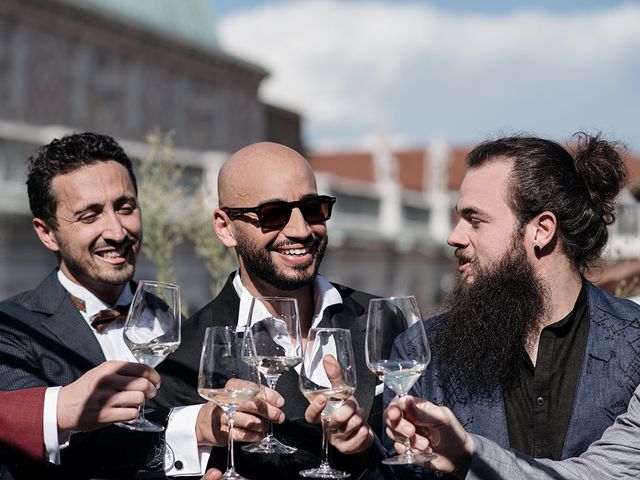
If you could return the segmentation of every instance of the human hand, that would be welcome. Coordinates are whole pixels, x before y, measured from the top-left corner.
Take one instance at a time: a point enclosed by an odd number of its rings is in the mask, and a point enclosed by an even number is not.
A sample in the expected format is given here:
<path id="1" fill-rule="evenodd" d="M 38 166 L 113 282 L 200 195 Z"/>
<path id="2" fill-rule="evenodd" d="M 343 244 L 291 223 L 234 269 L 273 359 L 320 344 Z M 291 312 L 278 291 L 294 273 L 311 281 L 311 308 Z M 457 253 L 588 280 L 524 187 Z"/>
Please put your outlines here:
<path id="1" fill-rule="evenodd" d="M 96 429 L 118 421 L 125 421 L 135 419 L 138 413 L 137 407 L 142 404 L 146 398 L 154 398 L 160 383 L 160 376 L 156 371 L 147 365 L 120 361 L 108 361 L 88 371 L 74 382 L 61 388 L 58 395 L 57 408 L 58 433 L 62 437 L 73 430 L 87 431 Z"/>
<path id="2" fill-rule="evenodd" d="M 241 404 L 234 416 L 234 441 L 249 442 L 255 442 L 262 439 L 266 430 L 266 419 L 276 423 L 283 423 L 285 416 L 281 409 L 284 404 L 284 398 L 274 390 L 261 388 L 261 394 L 257 397 Z M 215 402 L 208 402 L 201 409 L 198 415 L 196 425 L 196 434 L 199 445 L 226 446 L 228 442 L 229 425 L 227 416 Z M 230 379 L 226 385 L 228 387 L 237 383 L 248 383 L 244 380 L 236 379 Z"/>
<path id="3" fill-rule="evenodd" d="M 329 442 L 342 453 L 347 454 L 353 454 L 362 452 L 366 450 L 372 445 L 374 438 L 373 433 L 366 421 L 366 413 L 358 404 L 356 399 L 352 397 L 348 399 L 332 414 L 329 425 Z M 325 395 L 318 395 L 309 405 L 305 412 L 305 419 L 310 423 L 319 423 L 322 411 L 326 405 L 328 400 Z"/>
<path id="4" fill-rule="evenodd" d="M 366 422 L 366 413 L 359 406 L 355 397 L 350 397 L 332 414 L 329 425 L 330 432 L 329 437 L 329 442 L 342 453 L 351 454 L 363 452 L 370 447 L 374 439 L 373 433 Z M 333 355 L 328 354 L 323 357 L 323 366 L 332 387 L 337 387 L 343 385 L 344 381 L 339 363 Z M 305 412 L 305 420 L 310 423 L 320 423 L 321 415 L 328 401 L 327 397 L 319 394 L 309 405 Z"/>
<path id="5" fill-rule="evenodd" d="M 208 469 L 204 475 L 201 480 L 220 480 L 222 477 L 222 473 L 221 471 L 217 469 L 211 468 L 212 469 Z"/>
<path id="6" fill-rule="evenodd" d="M 407 396 L 393 399 L 385 411 L 386 434 L 394 441 L 394 447 L 400 454 L 405 451 L 404 442 L 405 438 L 409 438 L 411 447 L 418 451 L 435 453 L 436 457 L 426 465 L 436 470 L 454 475 L 459 478 L 465 478 L 474 450 L 474 444 L 472 436 L 467 433 L 451 411 L 446 407 L 436 405 L 426 400 Z"/>

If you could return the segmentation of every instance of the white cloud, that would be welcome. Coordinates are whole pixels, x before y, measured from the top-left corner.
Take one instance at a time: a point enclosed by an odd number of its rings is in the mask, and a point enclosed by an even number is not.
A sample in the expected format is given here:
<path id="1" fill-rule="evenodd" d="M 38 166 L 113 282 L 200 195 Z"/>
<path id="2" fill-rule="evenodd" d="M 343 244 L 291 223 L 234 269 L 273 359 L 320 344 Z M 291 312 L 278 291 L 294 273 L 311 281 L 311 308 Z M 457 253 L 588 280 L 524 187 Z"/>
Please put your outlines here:
<path id="1" fill-rule="evenodd" d="M 447 13 L 422 5 L 373 2 L 346 3 L 336 0 L 306 0 L 261 7 L 225 17 L 218 28 L 221 44 L 227 51 L 265 66 L 273 75 L 263 84 L 263 99 L 296 109 L 305 114 L 309 144 L 315 147 L 336 144 L 353 146 L 371 137 L 380 123 L 386 123 L 397 139 L 420 146 L 439 135 L 456 142 L 473 142 L 487 135 L 524 130 L 561 139 L 580 128 L 597 129 L 632 142 L 632 148 L 640 151 L 640 133 L 637 126 L 640 109 L 640 5 L 629 5 L 598 12 L 556 15 L 537 11 L 524 11 L 498 16 Z"/>

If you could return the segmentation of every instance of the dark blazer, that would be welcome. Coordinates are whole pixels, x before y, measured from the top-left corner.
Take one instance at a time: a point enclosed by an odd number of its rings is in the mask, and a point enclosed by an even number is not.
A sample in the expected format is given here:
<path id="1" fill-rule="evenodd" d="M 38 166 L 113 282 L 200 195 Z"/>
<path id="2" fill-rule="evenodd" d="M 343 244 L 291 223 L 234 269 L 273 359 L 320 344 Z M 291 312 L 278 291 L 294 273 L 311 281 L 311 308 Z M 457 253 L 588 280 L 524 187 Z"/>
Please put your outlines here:
<path id="1" fill-rule="evenodd" d="M 236 468 L 240 474 L 253 479 L 271 478 L 299 480 L 298 472 L 303 469 L 317 466 L 320 460 L 321 430 L 319 426 L 308 424 L 303 417 L 309 402 L 301 394 L 298 387 L 298 374 L 293 370 L 281 375 L 276 388 L 287 401 L 283 409 L 287 420 L 281 425 L 274 425 L 274 434 L 283 443 L 297 447 L 298 451 L 290 455 L 265 455 L 244 453 L 237 444 L 236 455 Z M 155 400 L 161 405 L 189 404 L 204 401 L 197 393 L 197 379 L 202 341 L 207 326 L 237 326 L 240 299 L 232 283 L 233 273 L 217 297 L 189 319 L 183 327 L 181 347 L 157 368 L 162 376 L 162 386 Z M 374 398 L 376 378 L 367 368 L 365 360 L 365 338 L 368 303 L 371 296 L 340 285 L 334 285 L 341 295 L 343 304 L 330 306 L 325 312 L 319 326 L 346 328 L 351 331 L 356 364 L 357 386 L 355 396 L 359 404 L 369 415 L 369 422 L 376 433 L 380 433 L 382 424 L 381 395 Z M 334 449 L 332 453 L 332 463 L 352 472 L 352 478 L 356 479 L 369 469 L 374 469 L 371 452 L 352 456 L 342 455 Z M 226 449 L 214 448 L 210 464 L 224 471 L 226 464 Z"/>
<path id="2" fill-rule="evenodd" d="M 7 454 L 8 458 L 11 452 L 18 452 L 33 460 L 42 461 L 44 456 L 43 415 L 45 388 L 35 388 L 0 393 L 0 445 L 11 449 Z"/>
<path id="3" fill-rule="evenodd" d="M 70 300 L 70 296 L 59 282 L 55 270 L 36 288 L 0 302 L 0 390 L 14 390 L 34 387 L 66 385 L 77 379 L 88 370 L 105 361 L 102 350 L 90 327 Z M 69 446 L 61 451 L 62 464 L 58 466 L 47 463 L 37 465 L 15 464 L 10 467 L 15 478 L 79 478 L 133 478 L 138 472 L 157 471 L 159 478 L 163 478 L 163 462 L 164 444 L 162 434 L 139 433 L 113 426 L 93 432 L 72 434 Z M 169 411 L 165 409 L 150 415 L 156 421 L 165 421 Z"/>
<path id="4" fill-rule="evenodd" d="M 617 416 L 624 413 L 636 387 L 640 381 L 640 346 L 638 342 L 640 329 L 640 305 L 628 300 L 615 297 L 587 282 L 589 318 L 589 330 L 571 416 L 565 439 L 562 455 L 562 459 L 578 456 L 586 450 L 590 444 L 600 438 L 606 428 L 612 425 Z M 432 363 L 410 393 L 418 397 L 426 398 L 437 404 L 448 406 L 468 431 L 488 438 L 504 448 L 509 446 L 508 430 L 502 392 L 499 388 L 484 397 L 471 397 L 447 373 L 446 366 L 438 362 L 438 358 L 434 356 Z M 394 345 L 400 358 L 406 356 L 406 343 L 401 336 Z M 424 322 L 428 332 L 430 326 L 435 320 Z"/>

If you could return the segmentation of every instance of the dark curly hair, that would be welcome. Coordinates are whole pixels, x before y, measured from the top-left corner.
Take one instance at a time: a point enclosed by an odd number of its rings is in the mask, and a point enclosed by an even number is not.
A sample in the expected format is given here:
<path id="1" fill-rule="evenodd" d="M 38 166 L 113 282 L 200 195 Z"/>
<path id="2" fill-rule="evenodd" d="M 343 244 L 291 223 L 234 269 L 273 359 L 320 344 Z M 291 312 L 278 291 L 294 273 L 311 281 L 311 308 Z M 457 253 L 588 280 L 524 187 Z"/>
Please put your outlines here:
<path id="1" fill-rule="evenodd" d="M 64 136 L 41 147 L 36 155 L 29 158 L 27 182 L 28 198 L 33 216 L 43 220 L 54 229 L 58 227 L 56 218 L 57 200 L 52 189 L 52 181 L 54 177 L 70 173 L 84 166 L 103 161 L 116 161 L 127 169 L 137 195 L 137 184 L 131 161 L 122 148 L 112 137 L 91 132 L 83 132 Z"/>
<path id="2" fill-rule="evenodd" d="M 605 141 L 598 135 L 593 136 L 580 132 L 572 136 L 576 140 L 571 151 L 552 141 L 534 137 L 514 136 L 484 142 L 473 149 L 467 156 L 467 168 L 476 168 L 493 161 L 513 161 L 513 168 L 509 182 L 508 201 L 518 220 L 521 228 L 542 211 L 551 211 L 558 219 L 558 241 L 576 269 L 582 271 L 599 258 L 608 240 L 607 226 L 615 222 L 615 199 L 627 181 L 627 169 L 623 157 L 624 147 L 614 142 Z"/>

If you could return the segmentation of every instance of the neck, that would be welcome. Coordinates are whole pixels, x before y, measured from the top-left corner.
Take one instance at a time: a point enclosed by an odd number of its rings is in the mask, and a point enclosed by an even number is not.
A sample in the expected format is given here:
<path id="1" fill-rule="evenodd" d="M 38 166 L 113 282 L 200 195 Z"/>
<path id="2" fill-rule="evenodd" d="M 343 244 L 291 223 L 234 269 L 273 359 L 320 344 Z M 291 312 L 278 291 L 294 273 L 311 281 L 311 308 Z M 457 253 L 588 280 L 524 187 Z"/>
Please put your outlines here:
<path id="1" fill-rule="evenodd" d="M 261 296 L 274 296 L 295 298 L 297 302 L 299 311 L 301 332 L 303 339 L 306 339 L 308 332 L 311 327 L 313 317 L 315 310 L 315 302 L 313 284 L 307 285 L 299 289 L 291 291 L 285 290 L 281 290 L 269 284 L 262 282 L 258 282 L 249 278 L 248 275 L 241 273 L 241 280 L 243 285 L 254 297 Z"/>
<path id="2" fill-rule="evenodd" d="M 582 288 L 582 278 L 579 272 L 574 269 L 566 256 L 562 255 L 542 264 L 538 273 L 547 291 L 547 303 L 544 315 L 536 332 L 532 335 L 531 342 L 527 347 L 527 351 L 534 364 L 537 356 L 537 351 L 541 332 L 544 328 L 561 320 L 572 311 Z"/>

